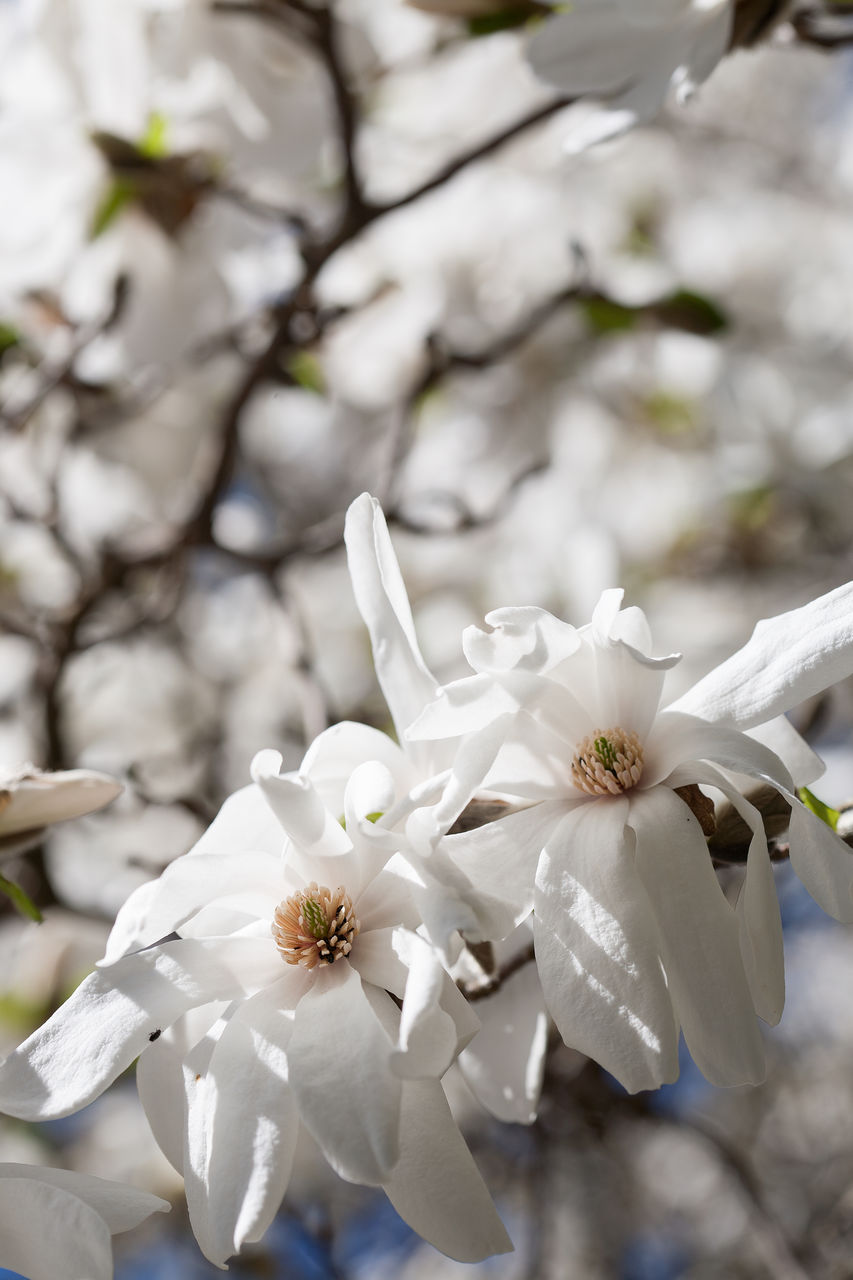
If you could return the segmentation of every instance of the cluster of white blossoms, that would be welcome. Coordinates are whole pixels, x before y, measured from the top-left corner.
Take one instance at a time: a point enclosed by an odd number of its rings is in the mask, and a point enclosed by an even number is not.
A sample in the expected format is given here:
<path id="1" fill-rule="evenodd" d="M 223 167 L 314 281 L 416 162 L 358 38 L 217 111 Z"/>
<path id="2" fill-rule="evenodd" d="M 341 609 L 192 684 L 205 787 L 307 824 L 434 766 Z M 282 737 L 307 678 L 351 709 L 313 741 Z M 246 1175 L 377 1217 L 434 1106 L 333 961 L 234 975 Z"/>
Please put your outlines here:
<path id="1" fill-rule="evenodd" d="M 463 647 L 474 674 L 441 688 L 422 659 L 404 586 L 379 504 L 365 493 L 349 509 L 346 532 L 351 578 L 399 741 L 363 724 L 339 723 L 317 737 L 297 773 L 284 773 L 276 750 L 255 756 L 251 784 L 231 797 L 195 848 L 131 895 L 117 917 L 103 960 L 60 1009 L 0 1065 L 0 1110 L 32 1121 L 65 1116 L 90 1103 L 136 1060 L 139 1095 L 158 1144 L 184 1178 L 192 1227 L 204 1255 L 219 1265 L 266 1233 L 287 1189 L 298 1135 L 304 1125 L 335 1172 L 350 1182 L 382 1187 L 402 1217 L 429 1242 L 456 1259 L 474 1261 L 512 1246 L 448 1106 L 441 1079 L 455 1061 L 484 1105 L 501 1118 L 530 1123 L 536 1114 L 549 1016 L 566 1043 L 598 1061 L 631 1092 L 675 1079 L 679 1031 L 708 1079 L 730 1085 L 759 1081 L 765 1069 L 758 1020 L 777 1022 L 784 998 L 781 926 L 765 829 L 748 792 L 756 783 L 777 789 L 789 804 L 791 864 L 815 899 L 836 918 L 853 921 L 853 853 L 801 800 L 796 789 L 819 774 L 820 763 L 782 714 L 798 702 L 853 672 L 853 583 L 759 626 L 746 646 L 678 700 L 666 704 L 666 679 L 678 656 L 655 657 L 645 617 L 606 590 L 589 625 L 578 630 L 536 607 L 500 609 L 464 633 Z M 715 800 L 730 802 L 752 833 L 744 876 L 734 902 L 721 889 L 707 844 Z M 95 1196 L 45 1176 L 44 1198 L 64 1195 L 102 1236 L 112 1221 Z M 513 956 L 514 978 L 531 931 L 536 953 L 511 1001 L 478 942 Z M 489 998 L 468 1002 L 478 957 Z"/>

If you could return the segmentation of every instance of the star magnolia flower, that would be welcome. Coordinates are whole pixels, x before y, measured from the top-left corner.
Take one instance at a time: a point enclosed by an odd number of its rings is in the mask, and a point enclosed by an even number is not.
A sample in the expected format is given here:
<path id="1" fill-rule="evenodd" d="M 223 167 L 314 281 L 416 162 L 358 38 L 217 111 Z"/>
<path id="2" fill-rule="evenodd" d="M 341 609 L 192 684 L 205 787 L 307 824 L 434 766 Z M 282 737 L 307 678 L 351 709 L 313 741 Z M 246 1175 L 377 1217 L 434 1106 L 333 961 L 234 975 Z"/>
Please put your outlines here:
<path id="1" fill-rule="evenodd" d="M 370 635 L 377 675 L 401 745 L 367 726 L 344 723 L 319 736 L 302 765 L 303 771 L 319 788 L 340 789 L 340 779 L 367 758 L 381 759 L 394 779 L 394 806 L 389 805 L 382 824 L 400 830 L 419 805 L 430 804 L 435 837 L 420 858 L 407 842 L 405 855 L 411 869 L 413 892 L 431 940 L 440 947 L 448 961 L 459 961 L 460 934 L 470 941 L 507 936 L 515 925 L 516 905 L 477 889 L 444 853 L 439 840 L 457 820 L 492 759 L 476 741 L 468 750 L 453 741 L 406 739 L 405 728 L 438 696 L 441 686 L 426 665 L 419 648 L 406 590 L 379 501 L 365 492 L 350 505 L 345 530 L 349 569 L 356 601 Z M 475 1096 L 491 1113 L 508 1122 L 531 1123 L 535 1119 L 543 1077 L 546 1034 L 544 1000 L 535 972 L 528 972 L 477 1005 L 482 1026 L 473 1043 L 460 1055 L 459 1065 Z M 529 935 L 521 929 L 521 947 L 529 944 Z"/>
<path id="2" fill-rule="evenodd" d="M 132 1229 L 156 1211 L 169 1211 L 168 1202 L 138 1189 L 75 1172 L 20 1164 L 0 1163 L 0 1266 L 35 1280 L 110 1280 L 113 1275 L 111 1236 Z"/>
<path id="3" fill-rule="evenodd" d="M 21 852 L 36 842 L 45 826 L 83 815 L 101 808 L 111 802 L 122 790 L 122 785 L 108 775 L 88 770 L 73 770 L 49 773 L 27 765 L 15 770 L 0 770 L 0 858 L 8 857 Z"/>
<path id="4" fill-rule="evenodd" d="M 699 1068 L 716 1084 L 739 1084 L 764 1078 L 763 1046 L 754 1014 L 773 1024 L 781 1014 L 784 997 L 781 924 L 762 820 L 742 792 L 753 778 L 777 788 L 791 805 L 791 865 L 820 905 L 841 920 L 853 921 L 853 855 L 834 833 L 801 804 L 781 757 L 757 739 L 759 733 L 798 766 L 817 761 L 780 713 L 853 671 L 853 583 L 800 609 L 759 624 L 747 645 L 669 707 L 660 709 L 665 676 L 679 656 L 654 658 L 646 619 L 637 608 L 620 611 L 621 591 L 605 591 L 589 626 L 577 630 L 538 608 L 501 609 L 487 616 L 490 634 L 471 627 L 464 635 L 465 655 L 478 674 L 449 685 L 410 730 L 417 737 L 469 734 L 491 748 L 493 763 L 484 783 L 528 801 L 530 807 L 478 830 L 445 838 L 444 849 L 476 884 L 515 903 L 520 919 L 532 909 L 537 963 L 548 1007 L 566 1043 L 597 1059 L 632 1092 L 676 1078 L 679 1024 Z M 695 783 L 726 795 L 753 831 L 743 888 L 734 908 L 720 889 L 700 824 Z M 426 807 L 409 820 L 428 832 L 431 816 Z"/>
<path id="5" fill-rule="evenodd" d="M 528 58 L 536 74 L 572 95 L 589 95 L 602 104 L 596 111 L 570 113 L 570 131 L 566 141 L 567 149 L 575 152 L 656 117 L 672 89 L 682 101 L 711 74 L 730 44 L 734 0 L 574 0 L 565 11 L 544 23 L 528 45 Z"/>
<path id="6" fill-rule="evenodd" d="M 313 786 L 301 775 L 279 775 L 279 753 L 263 751 L 252 766 L 256 784 L 232 797 L 195 849 L 169 866 L 159 880 L 141 887 L 118 914 L 105 961 L 52 1017 L 0 1066 L 0 1111 L 32 1120 L 65 1115 L 89 1103 L 138 1056 L 139 1093 L 158 1143 L 185 1177 L 191 1223 L 205 1256 L 220 1265 L 246 1243 L 260 1239 L 276 1212 L 289 1180 L 299 1123 L 305 1123 L 333 1168 L 348 1181 L 383 1186 L 400 1214 L 435 1246 L 460 1259 L 474 1260 L 512 1247 L 448 1107 L 439 1079 L 479 1025 L 428 941 L 415 932 L 420 922 L 406 883 L 388 864 L 399 840 L 370 819 L 385 807 L 393 785 L 383 765 L 366 763 L 348 780 L 342 818 L 326 809 Z"/>

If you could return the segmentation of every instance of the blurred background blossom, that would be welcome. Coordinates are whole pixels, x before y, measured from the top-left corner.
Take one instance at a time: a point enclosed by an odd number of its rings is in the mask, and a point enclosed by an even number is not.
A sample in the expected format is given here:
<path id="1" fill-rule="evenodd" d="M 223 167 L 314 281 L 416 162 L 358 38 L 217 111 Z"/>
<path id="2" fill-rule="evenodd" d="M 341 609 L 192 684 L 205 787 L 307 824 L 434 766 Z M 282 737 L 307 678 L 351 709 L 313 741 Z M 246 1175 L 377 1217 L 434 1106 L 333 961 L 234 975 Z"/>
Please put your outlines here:
<path id="1" fill-rule="evenodd" d="M 427 662 L 442 681 L 463 673 L 460 630 L 499 605 L 533 603 L 580 624 L 603 588 L 620 582 L 648 614 L 661 651 L 682 650 L 684 687 L 745 639 L 757 618 L 790 608 L 853 576 L 853 151 L 851 73 L 842 5 L 797 7 L 767 42 L 731 53 L 691 103 L 612 144 L 566 156 L 567 106 L 532 73 L 524 54 L 533 4 L 336 0 L 330 7 L 284 0 L 5 0 L 0 15 L 0 763 L 110 772 L 126 789 L 110 808 L 50 831 L 37 851 L 3 866 L 45 912 L 41 927 L 0 910 L 0 1048 L 9 1049 L 59 1004 L 100 955 L 111 918 L 128 893 L 190 847 L 260 748 L 276 747 L 292 769 L 320 729 L 343 717 L 389 727 L 346 571 L 341 541 L 345 508 L 365 488 L 384 501 Z M 678 1084 L 630 1099 L 594 1065 L 560 1045 L 548 1055 L 543 1108 L 534 1126 L 502 1125 L 482 1113 L 456 1071 L 451 1098 L 516 1244 L 515 1254 L 463 1272 L 513 1278 L 842 1277 L 853 1270 L 852 937 L 813 906 L 784 863 L 776 869 L 786 928 L 788 1003 L 780 1028 L 768 1033 L 769 1081 L 756 1089 L 715 1091 L 686 1060 Z M 230 1267 L 235 1276 L 438 1279 L 464 1273 L 404 1228 L 380 1194 L 335 1180 L 306 1138 L 283 1212 L 263 1243 Z M 188 1233 L 177 1178 L 150 1138 L 132 1084 L 123 1080 L 83 1114 L 38 1127 L 0 1119 L 0 1160 L 59 1163 L 154 1190 L 177 1205 L 116 1242 L 118 1280 L 213 1276 Z M 830 764 L 817 792 L 835 807 L 853 799 L 853 693 L 844 687 L 797 710 L 796 723 Z"/>

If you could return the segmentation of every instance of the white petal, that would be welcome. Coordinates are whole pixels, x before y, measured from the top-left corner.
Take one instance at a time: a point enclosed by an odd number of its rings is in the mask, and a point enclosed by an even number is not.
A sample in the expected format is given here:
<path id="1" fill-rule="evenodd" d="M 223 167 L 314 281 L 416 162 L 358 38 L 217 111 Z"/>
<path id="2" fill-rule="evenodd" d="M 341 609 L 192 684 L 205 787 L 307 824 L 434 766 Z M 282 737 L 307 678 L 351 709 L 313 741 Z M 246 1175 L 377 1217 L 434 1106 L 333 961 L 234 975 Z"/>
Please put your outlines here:
<path id="1" fill-rule="evenodd" d="M 537 870 L 534 921 L 536 959 L 546 1003 L 566 1043 L 596 1059 L 631 1092 L 655 1087 L 677 1076 L 677 1026 L 661 965 L 658 933 L 650 904 L 634 868 L 632 843 L 626 831 L 627 799 L 600 798 L 572 811 L 549 840 Z"/>
<path id="2" fill-rule="evenodd" d="M 514 696 L 497 680 L 490 675 L 477 675 L 463 678 L 438 689 L 434 701 L 425 705 L 407 729 L 404 736 L 407 742 L 441 739 L 456 737 L 483 729 L 503 715 L 516 713 L 519 708 L 518 698 Z"/>
<path id="3" fill-rule="evenodd" d="M 415 1231 L 435 1247 L 458 1261 L 472 1262 L 513 1249 L 511 1243 L 474 1161 L 454 1121 L 440 1084 L 432 1081 L 405 1081 L 400 1118 L 400 1158 L 384 1184 L 385 1191 L 399 1214 Z"/>
<path id="4" fill-rule="evenodd" d="M 167 1212 L 170 1208 L 168 1201 L 131 1186 L 74 1171 L 23 1164 L 0 1163 L 0 1179 L 26 1179 L 58 1188 L 83 1201 L 103 1220 L 112 1235 L 133 1229 L 155 1212 Z M 0 1202 L 4 1196 L 4 1183 L 0 1181 Z"/>
<path id="5" fill-rule="evenodd" d="M 74 770 L 46 773 L 32 768 L 15 774 L 0 774 L 0 833 L 2 837 L 84 815 L 108 805 L 123 789 L 121 783 L 105 774 L 87 770 Z"/>
<path id="6" fill-rule="evenodd" d="M 828 914 L 845 923 L 853 923 L 853 850 L 820 819 L 805 807 L 795 795 L 787 794 L 792 809 L 789 834 L 791 866 L 812 897 Z"/>
<path id="7" fill-rule="evenodd" d="M 738 920 L 721 891 L 699 823 L 687 806 L 671 789 L 662 786 L 631 793 L 629 821 L 637 836 L 636 860 L 638 872 L 649 894 L 660 931 L 663 958 L 672 997 L 690 1051 L 700 1069 L 713 1084 L 730 1085 L 760 1082 L 765 1072 L 764 1051 L 740 951 Z"/>
<path id="8" fill-rule="evenodd" d="M 672 708 L 745 729 L 772 719 L 853 673 L 853 583 L 848 583 L 800 608 L 758 623 L 748 643 L 674 703 Z"/>
<path id="9" fill-rule="evenodd" d="M 780 758 L 797 786 L 808 786 L 822 776 L 826 767 L 822 759 L 812 749 L 784 715 L 748 730 L 747 735 L 766 746 Z"/>
<path id="10" fill-rule="evenodd" d="M 277 751 L 265 750 L 256 755 L 251 765 L 252 775 L 281 826 L 300 852 L 322 856 L 345 855 L 351 850 L 351 843 L 336 816 L 329 812 L 309 780 L 295 773 L 281 774 L 281 756 Z"/>
<path id="11" fill-rule="evenodd" d="M 279 982 L 239 1005 L 213 1032 L 214 1046 L 204 1062 L 189 1057 L 185 1072 L 187 1128 L 187 1143 L 184 1164 L 188 1209 L 193 1230 L 204 1255 L 220 1266 L 246 1243 L 260 1240 L 275 1216 L 289 1182 L 298 1130 L 298 1113 L 287 1080 L 287 1047 L 293 1025 L 292 1008 L 307 981 L 302 974 L 285 973 Z"/>
<path id="12" fill-rule="evenodd" d="M 512 906 L 516 924 L 528 914 L 533 904 L 534 881 L 541 851 L 571 807 L 569 803 L 547 801 L 467 832 L 446 837 L 441 847 L 476 888 Z M 578 801 L 577 805 L 583 807 L 588 801 Z"/>
<path id="13" fill-rule="evenodd" d="M 636 26 L 630 21 L 626 24 L 622 7 L 611 0 L 595 0 L 595 4 L 581 1 L 569 11 L 545 22 L 528 43 L 527 56 L 536 74 L 572 95 L 588 94 L 605 95 L 621 90 L 647 73 L 647 63 L 660 45 L 661 31 L 653 26 Z M 620 31 L 627 24 L 628 32 Z"/>
<path id="14" fill-rule="evenodd" d="M 779 1021 L 784 1007 L 785 987 L 782 925 L 772 866 L 769 856 L 765 831 L 760 813 L 721 772 L 708 765 L 694 764 L 672 774 L 669 785 L 674 787 L 689 783 L 703 783 L 717 788 L 724 794 L 753 832 L 747 857 L 746 876 L 736 903 L 742 957 L 755 1009 L 759 1016 L 771 1026 Z"/>
<path id="15" fill-rule="evenodd" d="M 499 718 L 486 728 L 463 739 L 458 748 L 447 781 L 434 803 L 426 804 L 412 813 L 406 821 L 406 834 L 413 847 L 423 854 L 427 854 L 446 833 L 484 782 L 511 726 L 514 717 L 507 716 Z"/>
<path id="16" fill-rule="evenodd" d="M 645 746 L 645 757 L 641 788 L 652 787 L 666 780 L 674 769 L 692 760 L 709 760 L 733 772 L 747 775 L 767 782 L 774 787 L 792 787 L 792 782 L 783 763 L 770 749 L 746 734 L 723 725 L 715 724 L 678 712 L 664 711 L 657 718 Z"/>
<path id="17" fill-rule="evenodd" d="M 417 774 L 401 747 L 386 734 L 368 725 L 348 721 L 333 725 L 320 734 L 309 747 L 300 767 L 300 774 L 307 777 L 320 795 L 325 805 L 333 812 L 343 814 L 346 784 L 356 768 L 365 761 L 380 761 L 393 777 L 396 791 L 402 793 L 406 791 L 418 781 Z"/>
<path id="18" fill-rule="evenodd" d="M 548 1021 L 543 994 L 535 965 L 530 963 L 514 973 L 494 995 L 477 1001 L 474 1006 L 483 1026 L 472 1042 L 460 1055 L 459 1066 L 469 1086 L 483 1106 L 499 1119 L 509 1123 L 530 1124 L 535 1120 L 541 1091 L 547 1043 Z"/>
<path id="19" fill-rule="evenodd" d="M 281 856 L 267 853 L 238 852 L 229 854 L 183 856 L 171 863 L 157 880 L 146 883 L 133 892 L 119 911 L 108 941 L 103 963 L 111 963 L 123 955 L 158 942 L 181 927 L 194 913 L 213 900 L 251 885 L 271 904 L 270 913 L 282 897 Z"/>
<path id="20" fill-rule="evenodd" d="M 297 1007 L 294 1029 L 288 1052 L 290 1082 L 302 1119 L 318 1143 L 330 1164 L 345 1180 L 376 1185 L 382 1183 L 398 1157 L 401 1082 L 389 1064 L 394 1047 L 366 995 L 358 972 L 345 961 L 319 970 L 310 988 Z"/>
<path id="21" fill-rule="evenodd" d="M 88 976 L 59 1010 L 0 1065 L 0 1111 L 26 1119 L 56 1118 L 77 1111 L 98 1096 L 147 1046 L 150 1036 L 164 1029 L 189 1008 L 216 999 L 227 999 L 256 990 L 278 976 L 280 960 L 271 939 L 239 939 L 179 940 L 125 958 Z"/>
<path id="22" fill-rule="evenodd" d="M 438 685 L 426 666 L 418 646 L 411 611 L 403 581 L 379 503 L 368 494 L 363 494 L 351 504 L 346 518 L 345 535 L 350 576 L 357 605 L 370 634 L 377 676 L 393 718 L 398 737 L 402 741 L 406 729 L 435 695 Z M 415 749 L 415 756 L 428 757 L 423 749 Z"/>
<path id="23" fill-rule="evenodd" d="M 186 1103 L 183 1070 L 183 1061 L 194 1046 L 203 1039 L 229 1006 L 221 1001 L 191 1009 L 146 1047 L 138 1059 L 136 1075 L 137 1092 L 155 1140 L 167 1159 L 179 1173 L 183 1174 L 186 1121 Z"/>
<path id="24" fill-rule="evenodd" d="M 112 1280 L 113 1269 L 110 1233 L 103 1219 L 82 1200 L 66 1190 L 27 1178 L 9 1178 L 0 1183 L 0 1266 L 35 1280 Z"/>
<path id="25" fill-rule="evenodd" d="M 475 627 L 468 627 L 463 634 L 463 652 L 474 670 L 481 673 L 498 673 L 517 669 L 537 674 L 547 672 L 577 650 L 580 640 L 576 629 L 548 612 L 539 608 L 529 606 L 501 608 L 487 614 L 485 620 L 493 630 L 487 633 Z"/>
<path id="26" fill-rule="evenodd" d="M 284 834 L 258 786 L 251 784 L 242 788 L 226 799 L 215 819 L 189 852 L 193 856 L 203 854 L 234 854 L 245 850 L 260 851 L 279 857 L 284 847 Z"/>

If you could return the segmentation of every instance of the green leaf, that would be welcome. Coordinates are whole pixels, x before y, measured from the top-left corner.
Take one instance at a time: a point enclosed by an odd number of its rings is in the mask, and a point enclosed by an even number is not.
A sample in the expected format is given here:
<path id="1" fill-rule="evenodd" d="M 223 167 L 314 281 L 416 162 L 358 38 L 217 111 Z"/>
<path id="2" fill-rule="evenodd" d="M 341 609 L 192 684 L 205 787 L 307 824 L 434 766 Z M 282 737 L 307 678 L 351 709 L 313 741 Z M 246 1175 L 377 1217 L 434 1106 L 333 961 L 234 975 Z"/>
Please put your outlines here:
<path id="1" fill-rule="evenodd" d="M 540 17 L 543 12 L 550 12 L 545 6 L 534 2 L 503 5 L 491 13 L 472 16 L 467 19 L 468 34 L 473 37 L 481 37 L 522 26 L 532 19 Z"/>
<path id="2" fill-rule="evenodd" d="M 582 300 L 580 304 L 581 310 L 587 322 L 594 331 L 600 334 L 630 330 L 636 325 L 639 313 L 638 309 L 622 305 L 600 295 L 593 295 Z"/>
<path id="3" fill-rule="evenodd" d="M 798 794 L 803 804 L 816 816 L 834 831 L 836 832 L 840 816 L 840 812 L 829 807 L 805 787 L 798 788 Z"/>
<path id="4" fill-rule="evenodd" d="M 111 183 L 96 210 L 93 220 L 90 234 L 93 241 L 105 232 L 124 208 L 136 198 L 137 194 L 136 184 L 128 178 L 117 177 Z"/>
<path id="5" fill-rule="evenodd" d="M 286 362 L 286 369 L 297 385 L 316 394 L 323 395 L 326 388 L 325 379 L 322 367 L 317 357 L 306 351 L 295 351 Z"/>
<path id="6" fill-rule="evenodd" d="M 0 358 L 8 350 L 17 345 L 20 341 L 20 334 L 13 326 L 7 323 L 0 321 Z"/>
<path id="7" fill-rule="evenodd" d="M 0 891 L 8 897 L 20 914 L 40 924 L 43 918 L 41 912 L 29 896 L 20 886 L 0 875 Z"/>
<path id="8" fill-rule="evenodd" d="M 168 153 L 167 139 L 168 125 L 166 118 L 160 112 L 152 112 L 149 116 L 145 132 L 138 145 L 138 149 L 141 154 L 152 159 L 164 158 Z"/>
<path id="9" fill-rule="evenodd" d="M 715 303 L 703 296 L 689 290 L 682 289 L 653 305 L 653 310 L 659 322 L 667 326 L 679 329 L 702 336 L 710 335 L 725 330 L 729 323 L 727 316 Z"/>

